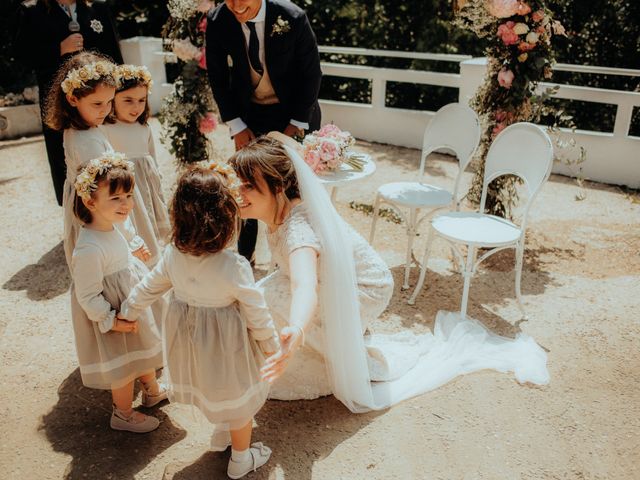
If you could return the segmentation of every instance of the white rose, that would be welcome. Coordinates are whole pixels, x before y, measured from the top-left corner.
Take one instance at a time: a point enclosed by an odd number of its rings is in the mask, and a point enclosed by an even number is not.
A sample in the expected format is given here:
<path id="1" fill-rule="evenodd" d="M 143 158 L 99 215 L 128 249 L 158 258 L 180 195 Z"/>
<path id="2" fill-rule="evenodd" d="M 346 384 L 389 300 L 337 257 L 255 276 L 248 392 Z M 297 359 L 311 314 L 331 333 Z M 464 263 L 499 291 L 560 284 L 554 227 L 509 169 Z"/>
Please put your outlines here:
<path id="1" fill-rule="evenodd" d="M 539 35 L 535 32 L 529 32 L 526 37 L 526 39 L 527 43 L 534 44 L 536 44 L 537 43 L 539 39 Z"/>
<path id="2" fill-rule="evenodd" d="M 524 23 L 519 22 L 521 23 L 516 23 L 513 29 L 513 30 L 517 35 L 521 35 L 525 34 L 529 31 L 529 27 Z"/>

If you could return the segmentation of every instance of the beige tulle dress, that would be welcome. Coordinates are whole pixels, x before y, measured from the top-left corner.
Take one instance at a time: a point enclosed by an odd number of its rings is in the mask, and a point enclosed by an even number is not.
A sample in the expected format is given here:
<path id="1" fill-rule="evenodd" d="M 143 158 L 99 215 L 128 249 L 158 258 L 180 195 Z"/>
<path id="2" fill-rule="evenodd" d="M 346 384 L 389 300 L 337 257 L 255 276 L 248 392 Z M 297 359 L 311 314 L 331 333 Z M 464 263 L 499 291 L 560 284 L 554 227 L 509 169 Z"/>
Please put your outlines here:
<path id="1" fill-rule="evenodd" d="M 63 193 L 64 237 L 64 247 L 67 263 L 71 265 L 71 258 L 82 223 L 75 216 L 73 212 L 73 206 L 75 195 L 74 183 L 79 169 L 90 161 L 108 152 L 113 152 L 113 148 L 102 130 L 98 126 L 86 130 L 66 129 L 63 134 L 64 142 L 65 160 L 67 171 Z M 138 249 L 144 241 L 150 252 L 151 258 L 147 261 L 147 265 L 154 265 L 160 254 L 160 246 L 139 190 L 136 186 L 134 190 L 134 200 L 136 205 L 131 212 L 130 216 L 124 223 L 125 228 L 131 228 L 128 224 L 132 224 L 138 235 L 137 240 L 142 240 L 138 243 L 129 245 L 132 251 Z"/>
<path id="2" fill-rule="evenodd" d="M 138 316 L 138 333 L 121 333 L 111 331 L 117 312 L 131 290 L 148 271 L 145 265 L 131 254 L 128 242 L 118 228 L 106 232 L 80 227 L 77 241 L 72 255 L 71 268 L 73 282 L 71 289 L 71 306 L 74 334 L 83 385 L 91 388 L 104 389 L 118 388 L 149 372 L 162 367 L 161 338 L 150 307 L 142 310 Z"/>
<path id="3" fill-rule="evenodd" d="M 259 370 L 265 354 L 277 351 L 278 341 L 272 320 L 261 291 L 256 286 L 251 268 L 246 259 L 227 249 L 213 255 L 195 256 L 182 253 L 172 245 L 168 245 L 156 267 L 134 288 L 122 307 L 122 314 L 129 319 L 136 319 L 145 308 L 166 292 L 172 290 L 168 308 L 163 321 L 163 344 L 170 401 L 195 405 L 218 430 L 236 429 L 245 425 L 265 403 L 270 385 L 261 380 Z"/>
<path id="4" fill-rule="evenodd" d="M 128 160 L 134 163 L 135 171 L 136 186 L 139 190 L 153 228 L 156 237 L 166 244 L 171 229 L 168 211 L 162 192 L 161 177 L 156 159 L 154 141 L 151 128 L 147 125 L 143 125 L 137 122 L 127 123 L 117 121 L 112 124 L 105 124 L 101 126 L 113 148 L 117 151 L 125 154 Z"/>

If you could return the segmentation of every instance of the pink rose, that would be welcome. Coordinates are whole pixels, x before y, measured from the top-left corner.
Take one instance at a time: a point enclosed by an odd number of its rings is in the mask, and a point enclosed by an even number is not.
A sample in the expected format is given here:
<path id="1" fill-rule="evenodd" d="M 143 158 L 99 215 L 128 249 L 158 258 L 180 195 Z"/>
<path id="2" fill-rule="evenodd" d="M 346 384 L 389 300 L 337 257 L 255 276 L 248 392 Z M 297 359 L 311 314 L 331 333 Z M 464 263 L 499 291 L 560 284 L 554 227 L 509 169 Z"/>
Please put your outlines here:
<path id="1" fill-rule="evenodd" d="M 206 32 L 207 24 L 207 18 L 206 16 L 201 19 L 197 26 L 197 30 L 200 32 Z"/>
<path id="2" fill-rule="evenodd" d="M 496 125 L 492 130 L 492 137 L 495 137 L 502 131 L 506 128 L 506 124 L 501 122 L 501 123 L 496 124 Z"/>
<path id="3" fill-rule="evenodd" d="M 512 45 L 518 43 L 519 39 L 518 35 L 514 30 L 515 22 L 511 21 L 501 24 L 498 28 L 497 33 L 498 37 L 502 40 L 505 45 Z"/>
<path id="4" fill-rule="evenodd" d="M 510 69 L 502 68 L 498 74 L 498 81 L 500 86 L 504 88 L 509 89 L 511 86 L 514 79 L 514 74 Z"/>
<path id="5" fill-rule="evenodd" d="M 200 57 L 198 63 L 199 68 L 203 70 L 207 70 L 206 57 L 206 48 L 202 47 L 200 54 Z"/>
<path id="6" fill-rule="evenodd" d="M 218 124 L 218 120 L 213 112 L 208 112 L 205 116 L 200 119 L 199 126 L 199 132 L 203 134 L 207 134 L 213 132 L 217 128 Z"/>
<path id="7" fill-rule="evenodd" d="M 490 14 L 498 18 L 507 18 L 515 15 L 518 11 L 519 4 L 517 0 L 490 0 L 486 6 Z"/>
<path id="8" fill-rule="evenodd" d="M 543 10 L 539 10 L 532 13 L 532 20 L 535 22 L 540 22 L 544 17 L 544 12 Z"/>

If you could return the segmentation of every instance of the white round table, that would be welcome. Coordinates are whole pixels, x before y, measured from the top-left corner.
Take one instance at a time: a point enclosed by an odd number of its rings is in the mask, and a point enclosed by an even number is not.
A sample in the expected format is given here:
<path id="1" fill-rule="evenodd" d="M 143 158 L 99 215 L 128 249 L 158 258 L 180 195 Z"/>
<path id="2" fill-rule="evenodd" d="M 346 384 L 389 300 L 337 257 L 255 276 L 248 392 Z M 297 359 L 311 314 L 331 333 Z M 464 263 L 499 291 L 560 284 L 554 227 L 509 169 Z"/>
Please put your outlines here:
<path id="1" fill-rule="evenodd" d="M 355 170 L 350 166 L 346 164 L 342 164 L 338 170 L 332 171 L 318 175 L 317 176 L 320 182 L 329 187 L 331 187 L 331 198 L 332 202 L 336 200 L 337 188 L 348 184 L 352 182 L 356 182 L 364 179 L 372 175 L 376 170 L 376 164 L 370 155 L 363 153 L 353 153 L 359 156 L 364 162 L 363 170 L 359 171 Z"/>

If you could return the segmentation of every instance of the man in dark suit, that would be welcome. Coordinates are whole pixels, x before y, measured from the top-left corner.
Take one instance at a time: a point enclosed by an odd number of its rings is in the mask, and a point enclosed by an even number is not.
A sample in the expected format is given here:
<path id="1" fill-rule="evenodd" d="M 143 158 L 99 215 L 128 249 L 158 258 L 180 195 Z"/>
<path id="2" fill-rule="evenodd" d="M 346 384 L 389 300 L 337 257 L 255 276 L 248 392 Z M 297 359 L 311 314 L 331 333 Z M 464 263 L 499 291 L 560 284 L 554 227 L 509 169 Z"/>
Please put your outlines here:
<path id="1" fill-rule="evenodd" d="M 305 12 L 288 0 L 227 0 L 209 13 L 206 37 L 206 58 L 210 84 L 223 121 L 228 125 L 235 142 L 236 150 L 240 149 L 256 137 L 274 130 L 293 136 L 302 135 L 305 130 L 317 130 L 320 125 L 320 108 L 317 100 L 322 75 L 316 39 Z M 257 234 L 257 220 L 248 220 L 243 227 L 238 244 L 239 253 L 251 260 L 254 252 Z"/>
<path id="2" fill-rule="evenodd" d="M 23 2 L 20 12 L 18 31 L 15 46 L 17 55 L 27 65 L 35 70 L 39 88 L 41 113 L 44 108 L 46 96 L 52 79 L 61 64 L 76 52 L 83 50 L 93 50 L 108 56 L 117 63 L 123 63 L 115 28 L 106 3 L 98 0 L 89 3 L 85 0 L 31 0 Z M 58 204 L 62 206 L 62 194 L 66 171 L 63 146 L 62 133 L 51 130 L 45 126 L 43 117 L 43 131 L 52 178 Z"/>

